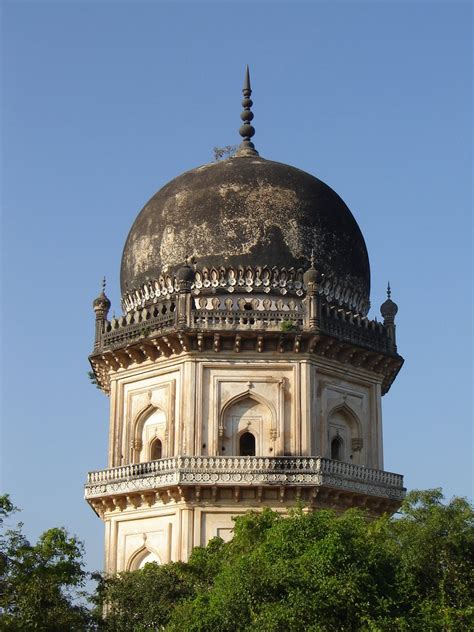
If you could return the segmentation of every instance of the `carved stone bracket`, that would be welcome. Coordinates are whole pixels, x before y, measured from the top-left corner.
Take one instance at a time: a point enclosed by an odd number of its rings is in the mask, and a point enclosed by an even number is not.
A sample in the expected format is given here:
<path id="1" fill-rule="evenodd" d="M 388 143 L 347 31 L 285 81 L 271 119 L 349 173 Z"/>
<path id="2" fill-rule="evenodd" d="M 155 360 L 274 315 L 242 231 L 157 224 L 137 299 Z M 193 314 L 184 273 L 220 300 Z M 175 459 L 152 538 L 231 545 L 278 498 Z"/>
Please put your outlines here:
<path id="1" fill-rule="evenodd" d="M 352 450 L 355 452 L 361 451 L 363 447 L 363 439 L 361 438 L 353 438 L 352 441 Z"/>

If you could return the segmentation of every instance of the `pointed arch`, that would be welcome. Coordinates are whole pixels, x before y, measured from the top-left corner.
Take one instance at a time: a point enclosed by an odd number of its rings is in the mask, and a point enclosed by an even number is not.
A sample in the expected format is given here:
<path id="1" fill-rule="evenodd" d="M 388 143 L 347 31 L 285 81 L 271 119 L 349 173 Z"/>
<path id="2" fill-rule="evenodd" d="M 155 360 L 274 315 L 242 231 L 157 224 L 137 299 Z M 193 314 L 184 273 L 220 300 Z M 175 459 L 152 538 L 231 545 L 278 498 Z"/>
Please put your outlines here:
<path id="1" fill-rule="evenodd" d="M 168 430 L 168 417 L 165 410 L 159 405 L 153 404 L 150 402 L 136 414 L 132 424 L 131 441 L 131 453 L 130 457 L 133 464 L 141 460 L 150 460 L 151 449 L 153 441 L 156 437 L 161 441 L 162 447 L 162 456 L 167 454 L 166 438 Z M 163 416 L 163 428 L 161 432 L 155 436 L 151 442 L 149 438 L 144 437 L 145 424 L 156 412 L 160 412 Z"/>
<path id="2" fill-rule="evenodd" d="M 143 564 L 148 562 L 147 558 L 150 557 L 150 562 L 155 562 L 161 565 L 162 563 L 161 559 L 157 552 L 150 547 L 144 545 L 135 552 L 131 556 L 127 565 L 127 570 L 129 571 L 138 570 Z"/>
<path id="3" fill-rule="evenodd" d="M 277 415 L 274 406 L 265 398 L 256 393 L 247 390 L 228 399 L 222 406 L 219 417 L 219 428 L 225 429 L 225 421 L 228 410 L 239 403 L 249 399 L 268 408 L 271 418 L 271 429 L 276 428 Z"/>
<path id="4" fill-rule="evenodd" d="M 163 445 L 162 441 L 159 437 L 155 437 L 151 442 L 149 448 L 149 458 L 151 461 L 161 459 L 163 455 Z"/>
<path id="5" fill-rule="evenodd" d="M 358 416 L 346 402 L 337 404 L 330 409 L 327 415 L 327 456 L 332 459 L 360 464 L 361 458 L 361 449 L 363 444 L 362 435 L 362 425 Z"/>
<path id="6" fill-rule="evenodd" d="M 244 451 L 250 456 L 257 456 L 270 455 L 273 450 L 273 441 L 277 434 L 277 416 L 275 408 L 267 399 L 256 393 L 247 390 L 227 399 L 219 412 L 218 445 L 218 454 L 230 456 L 242 455 L 241 435 L 246 432 L 250 434 L 253 445 L 252 449 L 248 446 Z"/>
<path id="7" fill-rule="evenodd" d="M 145 407 L 140 410 L 135 416 L 132 427 L 132 434 L 133 438 L 140 438 L 142 433 L 143 427 L 149 417 L 157 411 L 163 412 L 166 420 L 168 416 L 162 406 L 155 404 L 148 403 Z"/>
<path id="8" fill-rule="evenodd" d="M 336 413 L 342 412 L 345 416 L 349 418 L 353 425 L 353 429 L 355 432 L 355 436 L 360 437 L 362 436 L 362 426 L 358 416 L 352 408 L 345 402 L 343 403 L 337 404 L 332 408 L 328 411 L 327 418 L 329 422 Z"/>

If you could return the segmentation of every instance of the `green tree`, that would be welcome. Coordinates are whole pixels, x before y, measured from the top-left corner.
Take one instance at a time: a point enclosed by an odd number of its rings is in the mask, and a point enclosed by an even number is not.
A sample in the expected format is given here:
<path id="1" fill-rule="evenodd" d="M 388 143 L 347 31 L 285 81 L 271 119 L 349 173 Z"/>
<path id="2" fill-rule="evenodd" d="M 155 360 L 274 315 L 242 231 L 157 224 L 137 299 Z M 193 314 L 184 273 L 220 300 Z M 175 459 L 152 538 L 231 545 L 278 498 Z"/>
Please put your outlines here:
<path id="1" fill-rule="evenodd" d="M 256 632 L 391 631 L 461 631 L 474 629 L 473 584 L 474 529 L 472 508 L 466 500 L 456 498 L 444 505 L 440 490 L 409 493 L 398 516 L 369 520 L 363 512 L 351 510 L 339 516 L 329 511 L 309 512 L 302 508 L 296 509 L 286 518 L 268 509 L 260 513 L 252 512 L 236 520 L 233 540 L 226 544 L 217 539 L 204 548 L 195 549 L 188 564 L 147 565 L 145 569 L 103 580 L 100 599 L 109 614 L 104 621 L 105 630 L 163 630 L 178 632 Z"/>
<path id="2" fill-rule="evenodd" d="M 220 570 L 223 541 L 217 537 L 204 548 L 195 548 L 188 563 L 177 562 L 160 566 L 155 563 L 145 564 L 144 569 L 99 578 L 98 588 L 94 599 L 97 617 L 103 612 L 107 613 L 102 623 L 104 629 L 115 632 L 138 632 L 163 629 L 169 622 L 177 605 L 196 596 L 199 591 L 209 590 L 215 577 Z"/>
<path id="3" fill-rule="evenodd" d="M 7 495 L 0 497 L 0 629 L 25 632 L 33 631 L 58 632 L 86 630 L 91 622 L 88 609 L 79 602 L 80 590 L 84 584 L 87 576 L 83 568 L 83 545 L 75 538 L 69 536 L 65 529 L 61 528 L 50 529 L 41 535 L 36 544 L 31 544 L 22 532 L 22 523 L 8 529 L 7 523 L 16 510 Z"/>
<path id="4" fill-rule="evenodd" d="M 448 505 L 443 504 L 441 489 L 424 491 L 413 491 L 408 494 L 402 508 L 402 519 L 389 522 L 389 539 L 387 543 L 397 556 L 396 579 L 399 592 L 399 600 L 404 606 L 405 617 L 414 630 L 474 630 L 474 518 L 473 509 L 465 499 L 455 497 Z"/>

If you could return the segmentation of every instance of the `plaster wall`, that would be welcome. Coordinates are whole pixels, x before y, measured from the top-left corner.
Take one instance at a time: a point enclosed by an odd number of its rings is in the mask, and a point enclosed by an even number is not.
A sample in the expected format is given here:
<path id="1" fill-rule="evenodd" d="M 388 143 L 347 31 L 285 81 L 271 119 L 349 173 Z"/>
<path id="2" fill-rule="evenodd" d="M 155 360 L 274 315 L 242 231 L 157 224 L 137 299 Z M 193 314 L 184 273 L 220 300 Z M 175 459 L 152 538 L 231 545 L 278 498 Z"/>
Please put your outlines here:
<path id="1" fill-rule="evenodd" d="M 298 358 L 282 361 L 276 353 L 273 358 L 249 357 L 236 360 L 236 354 L 214 358 L 193 357 L 189 354 L 187 358 L 140 365 L 115 373 L 112 379 L 109 451 L 109 467 L 150 460 L 152 440 L 159 438 L 162 443 L 162 458 L 180 455 L 230 456 L 239 454 L 239 435 L 248 430 L 256 437 L 256 454 L 261 456 L 312 455 L 331 456 L 331 441 L 337 433 L 344 443 L 344 459 L 368 467 L 383 469 L 380 378 L 375 374 L 351 368 L 333 361 Z"/>
<path id="2" fill-rule="evenodd" d="M 230 503 L 227 507 L 221 500 L 216 507 L 206 504 L 195 506 L 187 504 L 157 505 L 149 508 L 120 512 L 115 511 L 105 516 L 106 528 L 106 572 L 111 573 L 137 569 L 149 560 L 164 563 L 180 560 L 186 561 L 195 546 L 205 546 L 210 539 L 217 536 L 226 541 L 231 540 L 234 524 L 233 518 L 243 514 L 251 508 L 261 510 L 261 505 L 257 506 L 250 500 L 238 507 Z M 285 514 L 288 509 L 287 505 L 273 507 Z"/>
<path id="3" fill-rule="evenodd" d="M 256 440 L 256 456 L 303 456 L 316 455 L 331 457 L 331 442 L 337 434 L 344 448 L 341 459 L 371 468 L 383 469 L 380 377 L 373 373 L 330 360 L 299 355 L 284 360 L 276 354 L 248 354 L 239 356 L 222 352 L 215 355 L 193 355 L 136 365 L 112 374 L 109 461 L 109 467 L 150 460 L 150 446 L 157 437 L 162 443 L 162 458 L 181 455 L 228 456 L 239 455 L 239 436 L 246 431 L 252 432 Z M 220 490 L 218 501 L 207 500 L 204 505 L 175 502 L 106 513 L 106 569 L 111 572 L 140 567 L 148 554 L 161 563 L 188 558 L 193 546 L 204 545 L 216 534 L 226 540 L 232 536 L 233 517 L 258 506 L 254 490 L 244 490 L 238 503 L 232 501 L 230 490 Z M 265 491 L 264 503 L 285 512 L 288 508 L 279 502 L 275 490 Z"/>

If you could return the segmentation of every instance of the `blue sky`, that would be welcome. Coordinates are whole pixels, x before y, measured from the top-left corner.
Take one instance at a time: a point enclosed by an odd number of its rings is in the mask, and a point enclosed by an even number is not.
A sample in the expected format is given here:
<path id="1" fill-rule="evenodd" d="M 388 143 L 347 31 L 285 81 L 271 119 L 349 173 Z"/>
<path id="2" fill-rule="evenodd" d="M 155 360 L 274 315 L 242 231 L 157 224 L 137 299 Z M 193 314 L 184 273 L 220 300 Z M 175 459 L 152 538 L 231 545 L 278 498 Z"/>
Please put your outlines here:
<path id="1" fill-rule="evenodd" d="M 243 2 L 3 2 L 2 9 L 2 489 L 11 493 L 32 538 L 50 526 L 64 525 L 86 542 L 90 569 L 102 567 L 103 525 L 81 498 L 86 471 L 105 467 L 109 400 L 89 384 L 87 356 L 93 343 L 94 323 L 91 305 L 105 273 L 114 310 L 119 313 L 119 266 L 124 241 L 135 216 L 152 194 L 177 174 L 212 159 L 212 148 L 238 142 L 241 87 L 245 63 L 251 66 L 257 148 L 263 156 L 308 170 L 333 187 L 351 208 L 365 236 L 372 269 L 372 316 L 376 316 L 389 278 L 399 310 L 397 321 L 399 350 L 407 361 L 384 403 L 385 469 L 405 474 L 407 488 L 443 487 L 447 495 L 472 495 L 472 302 L 472 258 L 471 187 L 472 154 L 471 3 L 413 2 Z"/>

